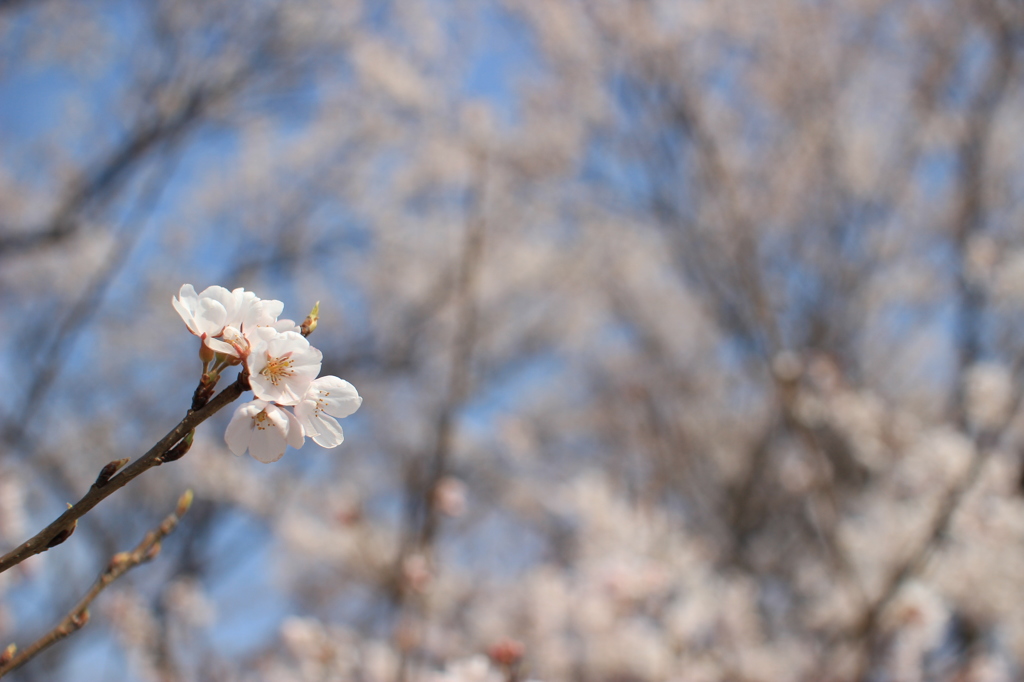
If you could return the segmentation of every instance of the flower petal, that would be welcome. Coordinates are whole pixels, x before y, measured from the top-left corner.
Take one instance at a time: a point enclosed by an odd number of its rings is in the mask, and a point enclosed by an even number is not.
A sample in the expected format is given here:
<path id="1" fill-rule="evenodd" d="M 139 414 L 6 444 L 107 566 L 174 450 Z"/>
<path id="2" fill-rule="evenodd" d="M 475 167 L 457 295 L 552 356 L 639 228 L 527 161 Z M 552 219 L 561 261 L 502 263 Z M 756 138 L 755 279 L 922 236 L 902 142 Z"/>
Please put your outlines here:
<path id="1" fill-rule="evenodd" d="M 279 332 L 291 331 L 296 333 L 300 332 L 300 327 L 293 320 L 287 319 L 280 319 L 267 326 L 269 326 Z"/>
<path id="2" fill-rule="evenodd" d="M 305 435 L 303 427 L 297 417 L 289 411 L 282 409 L 281 411 L 287 416 L 289 423 L 289 428 L 287 434 L 287 444 L 294 448 L 298 449 L 303 446 L 305 439 Z"/>
<path id="3" fill-rule="evenodd" d="M 199 335 L 200 333 L 196 324 L 195 317 L 196 306 L 198 298 L 192 285 L 190 284 L 184 284 L 180 289 L 178 297 L 172 297 L 172 305 L 176 311 L 183 320 L 190 331 L 194 334 Z"/>
<path id="4" fill-rule="evenodd" d="M 286 443 L 285 436 L 277 428 L 269 428 L 255 431 L 249 446 L 249 452 L 252 457 L 263 463 L 270 463 L 278 461 L 283 455 L 286 449 Z"/>
<path id="5" fill-rule="evenodd" d="M 197 309 L 196 322 L 200 332 L 212 337 L 219 336 L 222 332 L 227 320 L 227 310 L 223 303 L 212 298 L 206 297 L 200 297 L 197 304 Z"/>
<path id="6" fill-rule="evenodd" d="M 284 306 L 283 302 L 271 299 L 263 300 L 257 299 L 247 306 L 241 320 L 241 326 L 247 330 L 260 326 L 272 326 L 283 311 Z"/>
<path id="7" fill-rule="evenodd" d="M 234 413 L 225 433 L 225 441 L 231 451 L 237 456 L 243 455 L 249 447 L 255 428 L 254 417 L 263 410 L 266 402 L 257 400 L 240 405 Z"/>
<path id="8" fill-rule="evenodd" d="M 327 375 L 317 379 L 314 384 L 319 391 L 324 404 L 323 410 L 328 414 L 334 417 L 343 418 L 349 416 L 358 410 L 362 402 L 362 398 L 351 383 L 335 376 Z"/>
<path id="9" fill-rule="evenodd" d="M 194 303 L 199 298 L 192 284 L 183 284 L 179 291 L 179 295 L 178 297 L 184 304 L 189 305 L 190 309 L 194 310 Z"/>
<path id="10" fill-rule="evenodd" d="M 311 437 L 315 443 L 325 448 L 334 448 L 341 444 L 344 440 L 344 436 L 343 429 L 335 418 L 323 413 L 318 420 L 317 425 L 319 429 L 319 433 Z"/>
<path id="11" fill-rule="evenodd" d="M 343 430 L 335 418 L 348 416 L 357 410 L 362 401 L 355 388 L 349 382 L 333 376 L 324 376 L 313 381 L 303 398 L 295 407 L 295 413 L 306 432 L 317 444 L 327 448 L 335 447 L 343 442 L 344 438 Z"/>

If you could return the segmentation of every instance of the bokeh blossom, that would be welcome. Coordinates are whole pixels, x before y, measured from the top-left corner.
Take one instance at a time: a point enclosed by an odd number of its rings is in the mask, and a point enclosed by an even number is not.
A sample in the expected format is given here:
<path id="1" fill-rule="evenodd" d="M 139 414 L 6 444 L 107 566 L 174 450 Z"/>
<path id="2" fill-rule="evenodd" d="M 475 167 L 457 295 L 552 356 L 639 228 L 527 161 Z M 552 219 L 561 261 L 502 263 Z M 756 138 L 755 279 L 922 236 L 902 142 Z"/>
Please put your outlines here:
<path id="1" fill-rule="evenodd" d="M 323 354 L 321 371 L 351 380 L 375 411 L 358 425 L 359 446 L 343 456 L 307 456 L 271 469 L 227 454 L 222 434 L 199 428 L 191 455 L 120 491 L 121 504 L 95 507 L 95 521 L 61 547 L 69 575 L 89 574 L 108 538 L 140 525 L 174 486 L 196 486 L 202 512 L 191 517 L 188 542 L 166 542 L 159 575 L 194 578 L 216 606 L 217 622 L 199 629 L 160 596 L 160 579 L 137 581 L 139 618 L 95 619 L 84 638 L 56 648 L 25 679 L 83 679 L 102 653 L 105 679 L 341 680 L 524 679 L 652 682 L 1018 680 L 1024 667 L 1024 229 L 1024 13 L 1019 2 L 648 0 L 633 3 L 532 0 L 442 2 L 0 2 L 0 121 L 0 305 L 5 321 L 4 459 L 0 464 L 0 537 L 17 543 L 22 525 L 48 522 L 73 486 L 148 433 L 161 433 L 199 372 L 180 372 L 174 354 L 199 349 L 207 383 L 254 375 L 258 394 L 239 398 L 238 449 L 272 459 L 302 437 L 339 442 L 343 423 L 309 376 L 273 398 L 259 384 L 269 357 L 250 357 L 266 331 L 303 333 Z M 0 626 L 21 636 L 70 602 L 67 589 L 37 589 L 12 571 L 0 585 Z M 176 270 L 224 273 L 267 289 L 179 288 Z M 525 645 L 519 671 L 475 659 L 506 638 Z M 326 301 L 323 325 L 279 303 L 258 295 Z M 171 291 L 192 340 L 163 328 Z M 215 558 L 228 547 L 233 571 Z M 287 616 L 309 626 L 277 628 Z"/>

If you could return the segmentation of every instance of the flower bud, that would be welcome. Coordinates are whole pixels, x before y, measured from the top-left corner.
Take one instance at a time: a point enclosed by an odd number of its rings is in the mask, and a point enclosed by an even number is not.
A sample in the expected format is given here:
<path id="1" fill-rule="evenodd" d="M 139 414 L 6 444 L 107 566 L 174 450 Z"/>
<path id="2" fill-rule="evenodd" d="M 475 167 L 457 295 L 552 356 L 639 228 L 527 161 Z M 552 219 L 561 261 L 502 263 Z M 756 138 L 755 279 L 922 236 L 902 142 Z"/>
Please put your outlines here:
<path id="1" fill-rule="evenodd" d="M 193 429 L 186 434 L 175 446 L 163 454 L 159 459 L 160 463 L 176 461 L 185 455 L 191 447 L 194 438 L 195 430 Z"/>
<path id="2" fill-rule="evenodd" d="M 187 489 L 179 498 L 175 511 L 175 516 L 181 518 L 190 508 L 194 498 L 193 490 Z"/>
<path id="3" fill-rule="evenodd" d="M 201 341 L 199 356 L 205 368 L 211 361 L 213 361 L 216 355 L 215 351 L 207 346 L 205 340 Z"/>
<path id="4" fill-rule="evenodd" d="M 140 562 L 143 563 L 151 561 L 157 557 L 160 553 L 162 549 L 162 545 L 160 542 L 156 542 L 151 546 L 147 549 Z"/>
<path id="5" fill-rule="evenodd" d="M 47 549 L 52 548 L 64 542 L 73 534 L 77 527 L 77 519 L 75 519 L 70 526 L 58 532 L 46 545 Z M 69 510 L 73 505 L 68 504 Z"/>
<path id="6" fill-rule="evenodd" d="M 130 553 L 125 551 L 114 554 L 111 558 L 107 569 L 109 573 L 113 573 L 122 570 L 126 564 L 130 563 L 131 559 Z"/>
<path id="7" fill-rule="evenodd" d="M 305 319 L 300 326 L 300 331 L 302 336 L 306 337 L 316 329 L 319 317 L 319 301 L 317 301 L 309 314 Z"/>
<path id="8" fill-rule="evenodd" d="M 525 646 L 519 641 L 509 638 L 504 638 L 493 644 L 488 650 L 488 655 L 493 662 L 503 667 L 510 668 L 518 664 L 521 660 L 525 651 Z"/>
<path id="9" fill-rule="evenodd" d="M 91 616 L 88 608 L 72 615 L 70 621 L 72 631 L 79 629 L 89 622 Z"/>
<path id="10" fill-rule="evenodd" d="M 107 463 L 102 469 L 93 485 L 97 488 L 102 488 L 108 483 L 115 473 L 123 467 L 129 460 L 129 458 L 123 458 Z"/>

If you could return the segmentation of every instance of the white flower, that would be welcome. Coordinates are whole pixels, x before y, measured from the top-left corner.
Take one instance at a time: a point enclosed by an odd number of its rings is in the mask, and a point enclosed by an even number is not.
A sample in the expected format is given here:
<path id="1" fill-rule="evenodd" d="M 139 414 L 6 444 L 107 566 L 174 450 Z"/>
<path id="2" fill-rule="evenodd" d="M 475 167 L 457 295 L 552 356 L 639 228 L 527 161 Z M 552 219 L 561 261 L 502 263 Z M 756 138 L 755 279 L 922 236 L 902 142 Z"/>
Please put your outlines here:
<path id="1" fill-rule="evenodd" d="M 248 357 L 253 343 L 257 340 L 258 329 L 269 329 L 279 332 L 290 331 L 298 333 L 300 328 L 291 320 L 286 319 L 282 320 L 274 320 L 258 325 L 246 325 L 244 322 L 242 327 L 226 326 L 218 339 L 207 339 L 206 344 L 215 351 L 243 359 Z M 277 301 L 269 301 L 273 303 L 281 303 Z"/>
<path id="2" fill-rule="evenodd" d="M 326 448 L 332 448 L 341 444 L 344 439 L 343 430 L 335 418 L 343 418 L 352 414 L 360 407 L 362 400 L 353 385 L 346 381 L 334 376 L 323 376 L 312 382 L 302 399 L 295 407 L 295 413 L 307 436 L 311 437 L 319 445 Z"/>
<path id="3" fill-rule="evenodd" d="M 229 366 L 245 362 L 255 400 L 244 404 L 235 411 L 225 434 L 227 445 L 237 456 L 248 452 L 260 462 L 273 462 L 280 458 L 288 445 L 300 449 L 307 433 L 322 447 L 335 447 L 343 441 L 343 432 L 336 419 L 353 414 L 363 401 L 352 385 L 336 377 L 316 378 L 321 369 L 322 353 L 308 343 L 302 332 L 308 333 L 315 328 L 318 303 L 300 328 L 291 320 L 278 318 L 283 310 L 283 303 L 275 300 L 263 300 L 241 288 L 230 291 L 221 286 L 211 286 L 197 294 L 192 284 L 184 284 L 171 303 L 190 331 L 202 340 L 203 382 L 215 384 L 220 372 Z M 295 415 L 282 406 L 297 406 Z"/>
<path id="4" fill-rule="evenodd" d="M 223 333 L 225 326 L 233 322 L 244 299 L 245 291 L 239 288 L 232 292 L 220 286 L 209 287 L 200 294 L 196 294 L 194 287 L 190 284 L 186 284 L 181 287 L 178 298 L 172 297 L 172 305 L 182 318 L 189 330 L 195 335 L 204 339 L 219 336 Z"/>
<path id="5" fill-rule="evenodd" d="M 282 457 L 288 444 L 297 449 L 304 443 L 304 435 L 302 427 L 294 415 L 275 404 L 260 400 L 254 400 L 238 407 L 226 429 L 225 440 L 230 450 L 239 457 L 247 451 L 260 462 L 269 463 L 276 461 Z"/>
<path id="6" fill-rule="evenodd" d="M 241 309 L 237 322 L 233 322 L 228 328 L 235 328 L 249 336 L 259 328 L 268 327 L 281 332 L 286 331 L 299 331 L 299 327 L 290 319 L 277 320 L 284 308 L 283 302 L 271 299 L 261 299 L 257 298 Z"/>
<path id="7" fill-rule="evenodd" d="M 278 320 L 284 305 L 281 301 L 260 299 L 254 293 L 238 288 L 231 291 L 219 286 L 212 286 L 197 295 L 191 284 L 182 285 L 178 298 L 172 297 L 172 304 L 193 334 L 200 336 L 207 347 L 216 352 L 245 359 L 252 344 L 252 332 L 260 328 L 270 328 L 280 331 L 299 331 L 292 320 Z"/>
<path id="8" fill-rule="evenodd" d="M 321 368 L 322 353 L 310 345 L 306 338 L 294 331 L 279 332 L 271 327 L 258 327 L 250 338 L 252 348 L 248 358 L 251 385 L 256 398 L 284 405 L 294 405 L 302 399 Z"/>

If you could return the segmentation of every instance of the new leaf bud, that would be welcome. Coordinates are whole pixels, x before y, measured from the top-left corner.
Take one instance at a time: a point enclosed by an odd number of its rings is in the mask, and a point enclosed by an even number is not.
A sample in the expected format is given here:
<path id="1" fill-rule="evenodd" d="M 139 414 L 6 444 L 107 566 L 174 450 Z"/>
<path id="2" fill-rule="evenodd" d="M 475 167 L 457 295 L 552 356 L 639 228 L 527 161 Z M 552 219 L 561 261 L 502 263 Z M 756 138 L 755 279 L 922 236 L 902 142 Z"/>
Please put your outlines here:
<path id="1" fill-rule="evenodd" d="M 319 316 L 319 301 L 317 301 L 309 314 L 305 319 L 300 326 L 300 331 L 302 336 L 306 337 L 312 333 L 317 327 Z"/>
<path id="2" fill-rule="evenodd" d="M 194 497 L 193 491 L 191 489 L 187 489 L 181 496 L 178 501 L 175 511 L 175 516 L 181 518 L 189 509 L 193 501 Z"/>

